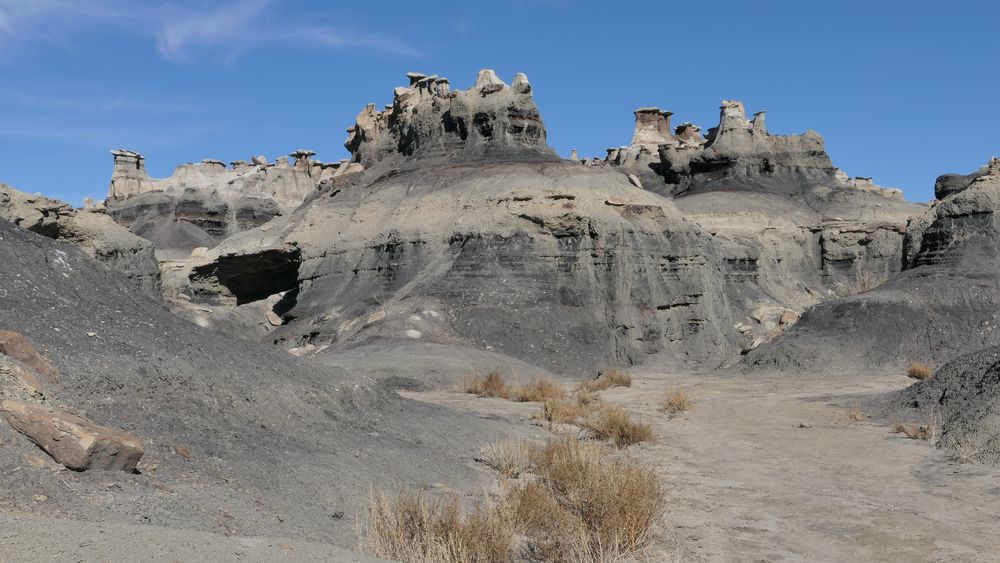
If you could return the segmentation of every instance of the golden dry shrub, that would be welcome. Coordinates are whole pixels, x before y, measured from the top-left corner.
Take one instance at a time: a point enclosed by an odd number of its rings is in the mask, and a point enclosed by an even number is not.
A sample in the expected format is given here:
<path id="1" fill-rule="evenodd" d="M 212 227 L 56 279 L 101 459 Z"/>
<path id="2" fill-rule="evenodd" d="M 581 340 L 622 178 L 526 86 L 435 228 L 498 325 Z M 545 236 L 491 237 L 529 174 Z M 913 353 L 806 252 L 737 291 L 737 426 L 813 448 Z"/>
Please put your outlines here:
<path id="1" fill-rule="evenodd" d="M 474 394 L 481 397 L 502 398 L 508 398 L 510 393 L 510 389 L 503 376 L 497 369 L 484 376 L 473 376 L 463 379 L 458 386 L 458 391 L 464 393 Z"/>
<path id="2" fill-rule="evenodd" d="M 584 443 L 572 437 L 561 437 L 553 440 L 538 452 L 537 469 L 541 479 L 536 495 L 543 491 L 552 497 L 557 505 L 577 519 L 586 533 L 582 544 L 566 552 L 579 557 L 570 560 L 591 559 L 595 557 L 618 559 L 641 548 L 647 541 L 666 506 L 665 491 L 653 470 L 632 460 L 611 455 L 600 444 Z M 568 526 L 569 533 L 557 536 L 545 527 L 534 533 L 530 527 L 523 532 L 543 544 L 539 537 L 555 538 L 548 541 L 566 542 L 579 535 L 573 526 Z M 511 511 L 520 518 L 515 518 L 518 527 L 523 526 L 521 518 L 527 523 L 535 521 L 524 516 L 526 508 Z M 565 513 L 554 511 L 554 520 L 566 520 Z M 545 506 L 547 501 L 535 500 L 536 506 Z"/>
<path id="3" fill-rule="evenodd" d="M 516 478 L 525 473 L 531 472 L 535 468 L 534 455 L 535 447 L 525 439 L 507 439 L 501 441 L 485 445 L 480 448 L 480 455 L 475 459 L 493 469 L 506 477 Z"/>
<path id="4" fill-rule="evenodd" d="M 394 495 L 372 494 L 370 498 L 368 516 L 361 529 L 362 537 L 372 554 L 391 559 L 411 562 L 478 563 L 506 563 L 512 560 L 514 526 L 509 508 L 504 505 L 480 505 L 467 515 L 462 514 L 456 499 L 431 499 L 420 493 L 401 491 Z"/>
<path id="5" fill-rule="evenodd" d="M 614 387 L 630 387 L 632 382 L 631 377 L 623 371 L 617 368 L 610 368 L 601 372 L 597 378 L 583 381 L 580 385 L 580 389 L 585 392 L 592 393 L 602 391 Z"/>
<path id="6" fill-rule="evenodd" d="M 542 405 L 541 418 L 553 424 L 571 424 L 576 423 L 590 415 L 599 403 L 598 399 L 592 395 L 585 393 L 579 393 L 573 396 L 546 399 Z"/>
<path id="7" fill-rule="evenodd" d="M 661 403 L 661 407 L 667 412 L 671 414 L 676 414 L 689 411 L 693 409 L 695 404 L 686 391 L 677 389 L 667 391 Z"/>
<path id="8" fill-rule="evenodd" d="M 620 447 L 624 447 L 641 442 L 651 441 L 654 436 L 652 426 L 648 423 L 636 420 L 622 407 L 609 404 L 601 404 L 591 412 L 589 416 L 583 420 L 583 426 L 592 431 L 597 438 L 610 440 Z"/>
<path id="9" fill-rule="evenodd" d="M 527 537 L 525 557 L 535 561 L 567 562 L 586 561 L 581 555 L 587 551 L 589 533 L 580 518 L 559 504 L 547 486 L 541 482 L 536 481 L 515 485 L 507 494 L 504 501 L 509 504 L 516 531 Z"/>
<path id="10" fill-rule="evenodd" d="M 510 393 L 510 399 L 519 402 L 542 402 L 548 399 L 559 398 L 566 396 L 566 392 L 562 385 L 547 378 L 538 378 L 528 383 L 515 386 Z"/>
<path id="11" fill-rule="evenodd" d="M 933 367 L 929 365 L 918 362 L 911 362 L 907 371 L 907 375 L 911 378 L 918 380 L 925 380 L 930 378 L 933 374 Z"/>

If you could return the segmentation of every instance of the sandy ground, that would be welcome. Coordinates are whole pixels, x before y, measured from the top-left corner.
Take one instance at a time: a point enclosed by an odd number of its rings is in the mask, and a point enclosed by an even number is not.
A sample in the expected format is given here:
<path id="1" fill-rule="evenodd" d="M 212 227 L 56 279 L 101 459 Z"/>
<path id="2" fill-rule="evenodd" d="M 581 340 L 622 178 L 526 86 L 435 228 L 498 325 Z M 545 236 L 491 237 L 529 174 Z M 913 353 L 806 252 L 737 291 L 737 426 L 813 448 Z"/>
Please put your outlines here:
<path id="1" fill-rule="evenodd" d="M 94 523 L 0 511 L 0 561 L 7 562 L 146 562 L 341 562 L 375 563 L 383 560 L 363 556 L 336 546 L 279 538 L 244 538 L 155 526 L 118 523 Z"/>
<path id="2" fill-rule="evenodd" d="M 854 423 L 848 416 L 850 407 L 911 383 L 903 376 L 851 376 L 821 379 L 638 373 L 631 388 L 605 391 L 604 398 L 621 403 L 655 425 L 657 441 L 632 447 L 631 454 L 657 468 L 669 489 L 669 510 L 653 558 L 681 561 L 881 561 L 920 562 L 997 561 L 1000 557 L 1000 469 L 949 461 L 928 442 L 911 440 L 890 431 L 888 420 L 872 419 Z M 440 392 L 406 393 L 412 398 L 440 403 L 531 426 L 531 415 L 539 407 Z M 671 418 L 658 409 L 659 398 L 668 388 L 686 389 L 698 404 L 692 412 Z"/>

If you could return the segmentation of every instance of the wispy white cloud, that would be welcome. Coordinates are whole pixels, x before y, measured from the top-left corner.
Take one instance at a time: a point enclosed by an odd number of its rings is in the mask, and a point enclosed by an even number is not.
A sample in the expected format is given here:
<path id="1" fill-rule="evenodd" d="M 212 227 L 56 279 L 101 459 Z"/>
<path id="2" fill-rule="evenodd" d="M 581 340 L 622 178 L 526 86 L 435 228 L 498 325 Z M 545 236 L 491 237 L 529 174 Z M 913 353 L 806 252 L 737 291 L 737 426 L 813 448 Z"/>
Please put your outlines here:
<path id="1" fill-rule="evenodd" d="M 231 60 L 250 50 L 277 46 L 294 49 L 339 48 L 360 48 L 401 55 L 417 55 L 416 50 L 398 38 L 364 31 L 350 25 L 298 20 L 285 16 L 273 0 L 231 0 L 180 4 L 162 0 L 0 0 L 0 56 L 19 46 L 35 41 L 70 45 L 72 38 L 89 33 L 107 33 L 111 31 L 147 37 L 153 41 L 157 53 L 166 60 L 178 62 L 207 57 Z"/>
<path id="2" fill-rule="evenodd" d="M 194 108 L 179 104 L 148 100 L 139 100 L 123 93 L 111 94 L 88 94 L 75 89 L 51 93 L 42 93 L 0 88 L 0 107 L 39 110 L 50 112 L 83 112 L 103 114 L 116 112 L 175 113 L 192 113 Z"/>

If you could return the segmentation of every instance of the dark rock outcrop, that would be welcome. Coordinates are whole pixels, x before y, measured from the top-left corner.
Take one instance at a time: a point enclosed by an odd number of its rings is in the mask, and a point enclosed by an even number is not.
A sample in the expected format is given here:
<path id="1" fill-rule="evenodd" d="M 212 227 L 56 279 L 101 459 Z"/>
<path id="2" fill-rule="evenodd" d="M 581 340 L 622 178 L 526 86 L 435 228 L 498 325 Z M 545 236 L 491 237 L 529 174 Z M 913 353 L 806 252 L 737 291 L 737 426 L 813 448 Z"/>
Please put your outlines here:
<path id="1" fill-rule="evenodd" d="M 891 397 L 889 411 L 897 415 L 900 408 L 911 410 L 910 416 L 920 421 L 941 422 L 938 445 L 948 450 L 950 454 L 961 461 L 977 461 L 987 463 L 1000 463 L 1000 347 L 995 346 L 957 357 L 943 365 L 930 379 L 919 382 Z"/>

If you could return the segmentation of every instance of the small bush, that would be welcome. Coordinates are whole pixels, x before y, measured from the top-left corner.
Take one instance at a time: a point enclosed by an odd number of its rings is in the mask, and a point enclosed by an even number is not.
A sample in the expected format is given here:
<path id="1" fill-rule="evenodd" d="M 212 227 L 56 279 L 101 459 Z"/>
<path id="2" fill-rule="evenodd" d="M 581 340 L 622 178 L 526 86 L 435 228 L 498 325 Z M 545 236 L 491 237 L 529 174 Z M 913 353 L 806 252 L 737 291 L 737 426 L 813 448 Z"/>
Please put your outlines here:
<path id="1" fill-rule="evenodd" d="M 464 379 L 459 385 L 459 391 L 464 393 L 475 394 L 481 397 L 506 398 L 510 395 L 510 389 L 507 384 L 502 375 L 497 369 L 484 376 L 475 376 Z"/>
<path id="2" fill-rule="evenodd" d="M 526 557 L 534 561 L 587 561 L 586 557 L 580 557 L 588 544 L 588 532 L 581 519 L 558 502 L 547 485 L 539 480 L 526 483 L 513 487 L 505 498 L 505 502 L 509 504 L 516 531 L 528 537 Z"/>
<path id="3" fill-rule="evenodd" d="M 571 397 L 550 398 L 543 402 L 541 415 L 543 419 L 554 424 L 575 423 L 590 415 L 599 401 L 591 395 L 584 393 L 580 393 Z"/>
<path id="4" fill-rule="evenodd" d="M 907 424 L 896 421 L 893 426 L 893 431 L 897 433 L 901 433 L 910 439 L 929 440 L 935 436 L 935 426 L 932 424 Z"/>
<path id="5" fill-rule="evenodd" d="M 590 393 L 601 391 L 614 387 L 630 387 L 632 382 L 630 376 L 621 370 L 616 368 L 609 368 L 599 374 L 597 378 L 585 381 L 581 383 L 580 388 L 582 391 Z"/>
<path id="6" fill-rule="evenodd" d="M 933 367 L 919 362 L 912 362 L 908 368 L 907 375 L 911 378 L 918 380 L 927 380 L 933 375 Z"/>
<path id="7" fill-rule="evenodd" d="M 509 508 L 505 506 L 479 506 L 470 514 L 463 516 L 455 498 L 432 500 L 419 493 L 402 491 L 394 496 L 371 494 L 368 518 L 361 531 L 370 551 L 376 556 L 405 561 L 421 562 L 428 561 L 443 562 L 506 563 L 511 560 L 514 528 Z"/>
<path id="8" fill-rule="evenodd" d="M 676 414 L 689 411 L 694 408 L 694 402 L 689 396 L 687 392 L 683 390 L 668 390 L 664 398 L 661 402 L 662 408 L 670 414 Z"/>
<path id="9" fill-rule="evenodd" d="M 483 389 L 479 396 L 485 397 L 504 398 L 508 397 L 509 391 L 508 386 L 499 371 L 492 371 L 483 379 Z"/>
<path id="10" fill-rule="evenodd" d="M 862 422 L 867 419 L 867 415 L 862 410 L 859 405 L 853 404 L 848 412 L 848 418 L 853 422 Z"/>
<path id="11" fill-rule="evenodd" d="M 538 452 L 538 469 L 542 483 L 523 493 L 513 511 L 517 527 L 531 538 L 541 552 L 551 554 L 544 560 L 561 561 L 600 560 L 617 560 L 639 549 L 648 539 L 649 535 L 665 508 L 665 492 L 653 470 L 634 461 L 611 456 L 599 444 L 584 444 L 573 437 L 556 438 Z M 536 514 L 545 508 L 553 520 L 529 527 L 524 525 L 539 521 L 526 506 Z M 555 503 L 543 498 L 549 495 Z M 554 506 L 563 508 L 555 511 Z"/>
<path id="12" fill-rule="evenodd" d="M 528 441 L 521 439 L 508 439 L 496 443 L 484 445 L 480 450 L 480 457 L 476 460 L 496 470 L 503 476 L 515 478 L 534 469 L 535 465 L 533 457 L 535 448 Z"/>
<path id="13" fill-rule="evenodd" d="M 566 393 L 565 389 L 559 384 L 549 379 L 539 378 L 529 383 L 517 386 L 510 392 L 510 399 L 519 402 L 542 402 L 548 399 L 559 398 L 564 397 Z"/>
<path id="14" fill-rule="evenodd" d="M 611 440 L 619 447 L 625 447 L 639 442 L 652 441 L 654 433 L 650 424 L 634 420 L 626 410 L 616 405 L 602 404 L 595 408 L 587 418 L 583 420 L 583 426 L 592 431 L 597 438 Z"/>

